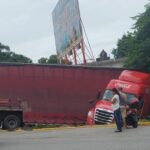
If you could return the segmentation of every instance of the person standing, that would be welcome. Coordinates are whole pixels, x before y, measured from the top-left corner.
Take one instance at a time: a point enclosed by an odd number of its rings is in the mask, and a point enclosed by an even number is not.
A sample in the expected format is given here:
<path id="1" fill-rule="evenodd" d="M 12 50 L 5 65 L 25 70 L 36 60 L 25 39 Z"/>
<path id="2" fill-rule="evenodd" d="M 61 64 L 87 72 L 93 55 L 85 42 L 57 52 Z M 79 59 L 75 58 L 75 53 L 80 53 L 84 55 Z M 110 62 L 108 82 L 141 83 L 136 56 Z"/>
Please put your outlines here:
<path id="1" fill-rule="evenodd" d="M 117 129 L 115 132 L 122 132 L 122 119 L 120 107 L 120 95 L 117 89 L 115 88 L 112 89 L 113 95 L 111 100 L 114 113 L 114 118 L 116 123 Z"/>
<path id="2" fill-rule="evenodd" d="M 126 95 L 123 91 L 123 89 L 124 88 L 120 87 L 116 90 L 118 90 L 120 97 L 120 106 L 122 118 L 122 121 L 124 128 L 127 128 L 126 118 L 127 116 L 127 111 L 126 113 L 127 105 L 127 93 Z"/>

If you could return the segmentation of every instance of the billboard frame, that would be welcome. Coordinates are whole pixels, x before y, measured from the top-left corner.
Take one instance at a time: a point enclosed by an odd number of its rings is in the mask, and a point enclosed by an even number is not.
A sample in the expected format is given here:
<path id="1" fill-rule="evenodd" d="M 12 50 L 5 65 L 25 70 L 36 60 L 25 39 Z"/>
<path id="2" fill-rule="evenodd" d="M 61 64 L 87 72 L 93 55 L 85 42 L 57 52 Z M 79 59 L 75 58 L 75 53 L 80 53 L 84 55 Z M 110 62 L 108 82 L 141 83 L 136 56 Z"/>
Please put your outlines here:
<path id="1" fill-rule="evenodd" d="M 70 51 L 72 51 L 74 56 L 74 61 L 76 65 L 77 63 L 77 49 L 78 51 L 77 45 L 81 44 L 81 51 L 83 55 L 83 63 L 86 63 L 85 52 L 84 43 L 82 27 L 81 22 L 81 18 L 80 13 L 79 4 L 78 0 L 59 0 L 57 4 L 52 13 L 53 15 L 53 22 L 54 28 L 55 40 L 56 46 L 58 57 L 59 61 L 60 60 L 65 57 L 66 60 L 68 53 L 69 55 Z M 79 37 L 76 38 L 78 39 L 70 40 L 72 42 L 70 42 L 68 47 L 64 48 L 63 52 L 58 50 L 58 44 L 57 46 L 58 41 L 57 36 L 60 36 L 58 35 L 57 34 L 56 28 L 55 25 L 56 24 L 56 26 L 58 26 L 59 29 L 61 26 L 60 24 L 57 24 L 56 23 L 58 21 L 55 21 L 61 17 L 61 15 L 65 18 L 64 14 L 63 14 L 64 15 L 60 14 L 60 17 L 56 18 L 54 18 L 58 16 L 60 12 L 62 13 L 62 12 L 64 13 L 64 11 L 69 12 L 66 7 L 68 6 L 66 6 L 69 2 L 72 3 L 74 2 L 76 5 L 74 9 L 76 8 L 75 12 L 73 13 L 77 13 L 76 19 L 78 19 L 74 22 L 76 23 L 77 23 L 79 28 L 77 29 L 80 30 L 76 32 L 79 32 Z M 73 23 L 74 21 L 73 18 L 70 18 L 70 19 Z M 69 19 L 67 20 L 66 21 L 66 22 L 70 20 Z M 63 6 L 64 10 L 62 8 Z M 60 33 L 58 33 L 58 34 L 62 34 Z M 60 10 L 58 9 L 61 9 L 61 11 Z M 60 42 L 61 44 L 61 39 Z M 72 5 L 71 7 L 73 7 Z M 62 26 L 63 27 L 63 24 Z"/>

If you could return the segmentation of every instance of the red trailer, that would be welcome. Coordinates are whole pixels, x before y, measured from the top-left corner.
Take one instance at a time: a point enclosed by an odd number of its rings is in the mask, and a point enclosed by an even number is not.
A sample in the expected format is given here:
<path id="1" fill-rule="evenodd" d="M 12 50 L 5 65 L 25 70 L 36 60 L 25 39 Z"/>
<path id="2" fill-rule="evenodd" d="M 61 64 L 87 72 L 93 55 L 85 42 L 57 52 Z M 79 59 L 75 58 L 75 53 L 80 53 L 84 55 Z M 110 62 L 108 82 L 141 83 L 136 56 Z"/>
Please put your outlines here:
<path id="1" fill-rule="evenodd" d="M 96 97 L 97 91 L 99 89 L 101 90 L 105 88 L 108 82 L 113 78 L 117 78 L 122 70 L 122 69 L 103 68 L 93 67 L 74 66 L 52 65 L 21 64 L 0 64 L 0 122 L 3 128 L 15 128 L 24 124 L 76 124 L 85 123 L 88 111 L 90 108 L 89 99 Z"/>

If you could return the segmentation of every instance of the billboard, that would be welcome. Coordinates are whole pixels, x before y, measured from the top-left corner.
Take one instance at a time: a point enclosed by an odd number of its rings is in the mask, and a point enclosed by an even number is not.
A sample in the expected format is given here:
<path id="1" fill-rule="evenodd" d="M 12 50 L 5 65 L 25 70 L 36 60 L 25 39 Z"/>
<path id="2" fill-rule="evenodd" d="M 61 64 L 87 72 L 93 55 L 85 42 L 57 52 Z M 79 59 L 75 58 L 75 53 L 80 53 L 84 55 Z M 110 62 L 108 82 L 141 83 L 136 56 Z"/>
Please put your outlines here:
<path id="1" fill-rule="evenodd" d="M 80 43 L 82 36 L 82 29 L 81 25 L 80 16 L 79 5 L 78 0 L 59 0 L 57 4 L 52 13 L 54 30 L 55 40 L 57 53 L 59 56 L 63 56 L 64 54 L 69 52 L 73 47 Z"/>

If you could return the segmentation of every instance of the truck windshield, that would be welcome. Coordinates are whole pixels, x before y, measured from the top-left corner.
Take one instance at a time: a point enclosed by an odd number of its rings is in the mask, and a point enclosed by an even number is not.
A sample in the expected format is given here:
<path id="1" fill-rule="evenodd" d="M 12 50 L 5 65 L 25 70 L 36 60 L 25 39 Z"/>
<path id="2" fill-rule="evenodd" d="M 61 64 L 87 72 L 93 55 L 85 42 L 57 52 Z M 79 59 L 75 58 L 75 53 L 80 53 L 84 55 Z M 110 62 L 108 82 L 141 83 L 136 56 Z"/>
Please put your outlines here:
<path id="1" fill-rule="evenodd" d="M 127 104 L 131 102 L 131 99 L 136 98 L 137 98 L 135 95 L 127 93 L 125 93 L 127 96 L 127 101 L 126 99 Z"/>
<path id="2" fill-rule="evenodd" d="M 107 100 L 108 101 L 112 98 L 113 94 L 111 90 L 107 90 L 104 92 L 103 99 L 103 100 Z"/>
<path id="3" fill-rule="evenodd" d="M 110 101 L 113 95 L 112 91 L 111 90 L 107 90 L 104 92 L 103 99 L 104 100 L 109 101 L 109 99 Z M 123 92 L 124 95 L 125 93 L 126 97 L 125 103 L 129 104 L 131 100 L 131 99 L 136 98 L 137 98 L 134 94 L 126 93 Z M 121 103 L 122 103 L 122 102 L 121 101 Z M 124 102 L 123 101 L 123 103 L 124 103 Z"/>

